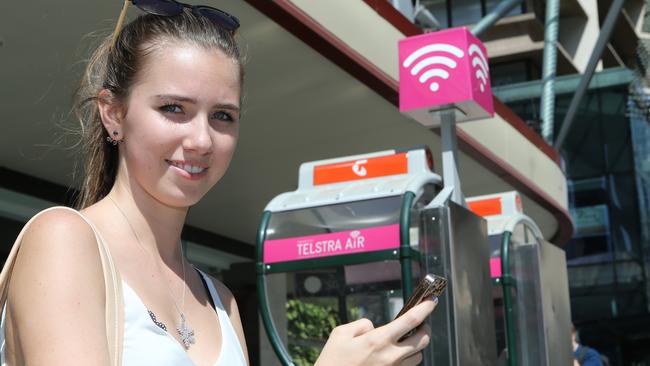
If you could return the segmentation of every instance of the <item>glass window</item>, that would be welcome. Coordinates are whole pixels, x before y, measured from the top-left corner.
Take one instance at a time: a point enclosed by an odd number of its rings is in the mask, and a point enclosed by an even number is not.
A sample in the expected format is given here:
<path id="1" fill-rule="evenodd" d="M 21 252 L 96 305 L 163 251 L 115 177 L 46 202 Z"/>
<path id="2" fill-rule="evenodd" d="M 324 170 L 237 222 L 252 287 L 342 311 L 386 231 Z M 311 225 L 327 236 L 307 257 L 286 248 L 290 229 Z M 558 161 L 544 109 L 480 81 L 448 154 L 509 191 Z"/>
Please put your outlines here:
<path id="1" fill-rule="evenodd" d="M 529 75 L 527 61 L 518 61 L 516 62 L 494 64 L 490 66 L 491 84 L 494 88 L 494 86 L 506 85 L 520 82 L 529 81 Z"/>
<path id="2" fill-rule="evenodd" d="M 605 235 L 600 235 L 596 236 L 590 236 L 575 238 L 572 239 L 567 249 L 567 259 L 571 260 L 578 257 L 592 256 L 609 252 L 609 236 Z"/>
<path id="3" fill-rule="evenodd" d="M 487 13 L 491 12 L 502 0 L 483 0 L 485 4 L 485 8 Z M 515 6 L 510 12 L 505 15 L 507 16 L 511 16 L 523 14 L 524 10 L 524 7 L 523 2 L 522 4 Z"/>
<path id="4" fill-rule="evenodd" d="M 454 0 L 452 3 L 452 26 L 458 26 L 476 23 L 482 18 L 482 6 L 481 1 L 475 0 Z"/>
<path id="5" fill-rule="evenodd" d="M 435 17 L 439 24 L 441 29 L 447 28 L 449 27 L 447 5 L 447 0 L 431 0 L 433 1 L 422 2 L 420 3 L 424 6 L 429 10 L 431 14 Z"/>

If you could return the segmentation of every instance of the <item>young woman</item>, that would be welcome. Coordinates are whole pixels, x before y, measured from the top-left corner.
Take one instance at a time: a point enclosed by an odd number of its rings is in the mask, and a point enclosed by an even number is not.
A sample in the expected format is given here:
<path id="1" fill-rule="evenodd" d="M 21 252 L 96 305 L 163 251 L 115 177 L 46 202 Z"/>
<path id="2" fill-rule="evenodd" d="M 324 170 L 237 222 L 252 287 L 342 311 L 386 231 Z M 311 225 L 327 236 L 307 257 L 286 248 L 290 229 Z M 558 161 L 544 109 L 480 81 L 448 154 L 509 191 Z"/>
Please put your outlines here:
<path id="1" fill-rule="evenodd" d="M 126 1 L 113 37 L 107 38 L 91 57 L 78 94 L 76 107 L 82 126 L 86 177 L 81 188 L 81 212 L 59 209 L 48 210 L 33 221 L 23 236 L 9 287 L 5 318 L 6 362 L 11 365 L 110 365 L 105 318 L 106 297 L 102 267 L 94 229 L 106 244 L 122 279 L 124 302 L 123 365 L 244 365 L 249 363 L 240 319 L 234 297 L 222 283 L 194 269 L 181 255 L 180 236 L 188 208 L 199 201 L 223 175 L 230 163 L 238 137 L 243 73 L 241 57 L 233 35 L 239 24 L 235 17 L 213 8 L 180 4 L 170 0 L 129 0 L 146 13 L 121 28 L 128 1 Z M 397 339 L 421 323 L 434 307 L 433 301 L 426 301 L 397 320 L 377 329 L 366 319 L 337 327 L 331 334 L 317 365 L 415 365 L 421 360 L 421 351 L 429 342 L 428 330 L 424 327 L 401 343 Z"/>

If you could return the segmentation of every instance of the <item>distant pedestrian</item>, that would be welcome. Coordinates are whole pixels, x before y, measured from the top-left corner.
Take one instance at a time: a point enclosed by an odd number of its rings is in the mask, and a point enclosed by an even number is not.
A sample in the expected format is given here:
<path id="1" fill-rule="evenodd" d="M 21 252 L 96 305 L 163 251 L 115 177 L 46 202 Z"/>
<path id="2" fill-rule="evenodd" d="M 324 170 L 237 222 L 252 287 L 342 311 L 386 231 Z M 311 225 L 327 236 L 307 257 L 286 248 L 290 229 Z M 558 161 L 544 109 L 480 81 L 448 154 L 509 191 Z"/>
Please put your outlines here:
<path id="1" fill-rule="evenodd" d="M 610 366 L 609 362 L 607 358 L 594 349 L 580 344 L 579 339 L 577 335 L 577 331 L 574 325 L 572 323 L 572 343 L 574 354 L 574 366 Z"/>

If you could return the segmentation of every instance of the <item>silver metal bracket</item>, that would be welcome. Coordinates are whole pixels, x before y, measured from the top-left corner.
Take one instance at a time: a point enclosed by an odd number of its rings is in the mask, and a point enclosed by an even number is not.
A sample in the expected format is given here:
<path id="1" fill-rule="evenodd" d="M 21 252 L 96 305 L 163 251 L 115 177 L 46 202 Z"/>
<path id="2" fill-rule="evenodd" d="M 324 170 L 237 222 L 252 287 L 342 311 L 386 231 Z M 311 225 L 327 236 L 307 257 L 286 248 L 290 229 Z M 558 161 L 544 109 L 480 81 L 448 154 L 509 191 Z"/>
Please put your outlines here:
<path id="1" fill-rule="evenodd" d="M 443 111 L 439 112 L 441 115 L 441 129 L 442 151 L 443 175 L 443 183 L 445 188 L 450 187 L 452 190 L 450 199 L 454 202 L 462 206 L 467 206 L 461 188 L 460 180 L 458 172 L 457 151 L 456 117 L 453 109 Z"/>
<path id="2" fill-rule="evenodd" d="M 439 207 L 446 206 L 448 201 L 449 201 L 454 191 L 454 187 L 452 186 L 446 186 L 439 192 L 429 204 L 425 207 L 426 209 Z"/>

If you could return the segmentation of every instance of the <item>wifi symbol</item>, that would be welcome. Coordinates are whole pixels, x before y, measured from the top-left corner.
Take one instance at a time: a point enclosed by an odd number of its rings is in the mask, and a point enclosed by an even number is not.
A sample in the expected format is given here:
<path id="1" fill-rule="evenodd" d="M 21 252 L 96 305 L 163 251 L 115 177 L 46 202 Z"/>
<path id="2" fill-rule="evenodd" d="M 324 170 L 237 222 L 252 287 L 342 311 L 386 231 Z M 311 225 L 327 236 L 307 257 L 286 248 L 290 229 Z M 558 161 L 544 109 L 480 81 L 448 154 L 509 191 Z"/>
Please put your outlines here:
<path id="1" fill-rule="evenodd" d="M 435 52 L 446 52 L 460 59 L 464 56 L 464 52 L 459 48 L 449 44 L 439 43 L 424 46 L 416 50 L 405 59 L 402 66 L 407 69 L 419 58 L 424 55 Z M 416 63 L 410 71 L 411 75 L 415 76 L 422 70 L 427 67 L 433 65 L 443 65 L 451 69 L 455 69 L 458 63 L 452 58 L 440 55 L 437 55 L 425 58 Z M 422 73 L 418 79 L 420 83 L 425 83 L 430 79 L 435 77 L 440 78 L 445 80 L 449 78 L 450 74 L 447 70 L 439 68 L 430 68 Z M 434 81 L 429 86 L 430 91 L 437 92 L 440 87 L 438 82 Z"/>
<path id="2" fill-rule="evenodd" d="M 487 78 L 489 74 L 488 68 L 488 64 L 485 56 L 479 46 L 475 44 L 473 44 L 469 47 L 468 52 L 470 56 L 475 55 L 472 58 L 472 67 L 477 68 L 475 73 L 475 77 L 480 80 L 480 88 L 481 92 L 484 92 L 485 87 L 487 84 Z"/>

